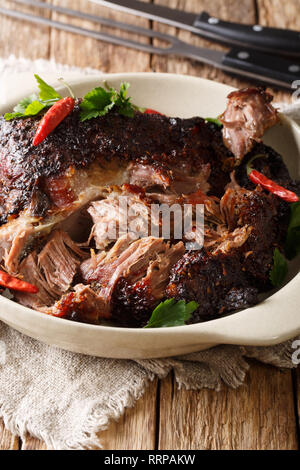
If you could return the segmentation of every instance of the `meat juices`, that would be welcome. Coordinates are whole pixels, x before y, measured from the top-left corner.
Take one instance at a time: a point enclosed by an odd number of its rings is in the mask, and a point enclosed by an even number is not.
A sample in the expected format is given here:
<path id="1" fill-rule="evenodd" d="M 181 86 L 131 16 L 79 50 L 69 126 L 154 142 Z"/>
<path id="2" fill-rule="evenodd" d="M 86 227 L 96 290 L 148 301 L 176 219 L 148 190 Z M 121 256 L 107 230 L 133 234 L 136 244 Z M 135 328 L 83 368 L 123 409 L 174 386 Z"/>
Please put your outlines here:
<path id="1" fill-rule="evenodd" d="M 72 320 L 97 323 L 105 319 L 124 326 L 140 327 L 145 325 L 155 307 L 167 297 L 198 301 L 200 307 L 194 312 L 191 322 L 203 321 L 256 303 L 258 292 L 270 288 L 268 274 L 271 266 L 274 247 L 282 246 L 286 231 L 289 205 L 252 184 L 245 175 L 244 162 L 260 151 L 268 156 L 261 171 L 287 187 L 295 187 L 280 156 L 273 150 L 259 142 L 265 130 L 279 120 L 271 103 L 272 97 L 261 88 L 236 91 L 230 95 L 227 109 L 222 116 L 223 131 L 200 118 L 182 119 L 136 112 L 132 119 L 111 111 L 105 116 L 81 122 L 79 118 L 79 100 L 70 115 L 36 148 L 31 144 L 40 118 L 29 118 L 7 122 L 0 117 L 0 223 L 0 254 L 2 262 L 10 273 L 23 275 L 25 280 L 39 287 L 39 294 L 16 294 L 16 300 L 40 311 Z M 120 195 L 127 197 L 131 206 L 138 202 L 145 210 L 143 221 L 145 228 L 149 225 L 149 209 L 152 203 L 205 205 L 204 249 L 186 252 L 184 241 L 168 240 L 147 235 L 141 238 L 135 233 L 119 232 L 114 237 L 108 230 L 109 224 L 122 222 L 123 213 L 117 203 Z M 254 165 L 261 166 L 261 162 L 255 160 Z"/>

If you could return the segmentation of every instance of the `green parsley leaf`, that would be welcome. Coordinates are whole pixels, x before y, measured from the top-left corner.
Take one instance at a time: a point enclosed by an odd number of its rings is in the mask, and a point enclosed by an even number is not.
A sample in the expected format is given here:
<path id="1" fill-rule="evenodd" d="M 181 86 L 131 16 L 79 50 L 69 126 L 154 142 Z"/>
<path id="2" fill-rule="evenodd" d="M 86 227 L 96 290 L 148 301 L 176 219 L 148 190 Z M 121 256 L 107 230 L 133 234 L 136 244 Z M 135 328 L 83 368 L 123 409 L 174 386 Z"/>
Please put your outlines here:
<path id="1" fill-rule="evenodd" d="M 131 103 L 131 99 L 127 97 L 127 91 L 130 85 L 126 81 L 120 84 L 120 90 L 118 93 L 114 88 L 106 86 L 107 89 L 100 87 L 94 89 L 84 96 L 83 100 L 80 105 L 81 111 L 80 117 L 82 121 L 100 116 L 106 115 L 111 109 L 116 108 L 119 114 L 130 117 L 133 117 L 136 107 Z"/>
<path id="2" fill-rule="evenodd" d="M 290 219 L 285 246 L 285 253 L 288 259 L 290 260 L 297 256 L 300 252 L 300 202 L 291 204 L 291 212 Z"/>
<path id="3" fill-rule="evenodd" d="M 115 91 L 111 90 L 107 91 L 101 87 L 97 87 L 92 90 L 84 96 L 83 100 L 80 105 L 81 111 L 80 117 L 82 121 L 100 116 L 103 116 L 109 112 L 114 106 L 117 99 L 117 95 Z"/>
<path id="4" fill-rule="evenodd" d="M 24 117 L 26 109 L 30 104 L 39 99 L 36 94 L 33 94 L 23 99 L 13 108 L 14 113 L 7 113 L 3 116 L 7 121 L 15 118 Z"/>
<path id="5" fill-rule="evenodd" d="M 40 77 L 36 74 L 34 75 L 38 83 L 39 91 L 40 89 L 39 95 L 39 99 L 40 101 L 44 101 L 46 102 L 54 100 L 56 101 L 62 98 L 62 97 L 53 87 L 49 85 Z"/>
<path id="6" fill-rule="evenodd" d="M 122 84 L 121 82 L 119 94 L 115 104 L 118 109 L 118 112 L 122 115 L 129 117 L 133 117 L 134 115 L 134 109 L 130 101 L 131 99 L 127 97 L 127 91 L 130 86 L 131 85 L 127 82 L 123 82 Z"/>
<path id="7" fill-rule="evenodd" d="M 56 92 L 56 90 L 45 82 L 37 75 L 35 75 L 38 85 L 40 91 L 38 96 L 34 94 L 22 99 L 14 108 L 12 113 L 6 113 L 4 116 L 5 120 L 9 121 L 15 118 L 21 118 L 38 115 L 42 110 L 53 105 L 57 101 L 62 98 L 60 94 Z"/>
<path id="8" fill-rule="evenodd" d="M 37 101 L 34 101 L 28 105 L 24 113 L 24 116 L 34 116 L 36 115 L 45 108 L 45 105 L 41 103 L 42 102 L 35 100 Z"/>
<path id="9" fill-rule="evenodd" d="M 165 300 L 158 305 L 154 310 L 145 328 L 153 328 L 166 327 L 179 326 L 184 325 L 186 321 L 190 319 L 192 313 L 198 308 L 199 304 L 193 301 L 187 303 L 183 300 L 177 301 L 173 298 Z"/>
<path id="10" fill-rule="evenodd" d="M 205 118 L 205 121 L 211 123 L 213 123 L 220 127 L 224 126 L 223 125 L 219 119 L 217 118 Z"/>
<path id="11" fill-rule="evenodd" d="M 287 262 L 283 255 L 281 253 L 277 248 L 275 248 L 273 256 L 273 266 L 269 274 L 269 277 L 273 286 L 276 287 L 280 287 L 283 283 L 286 276 L 288 272 L 288 267 Z"/>
<path id="12" fill-rule="evenodd" d="M 25 113 L 26 108 L 33 102 L 37 100 L 38 100 L 38 96 L 36 94 L 32 94 L 32 95 L 22 99 L 13 109 L 15 113 Z"/>
<path id="13" fill-rule="evenodd" d="M 135 111 L 139 111 L 139 112 L 143 113 L 145 112 L 147 108 L 143 107 L 140 107 L 136 105 L 132 104 L 132 106 Z"/>
<path id="14" fill-rule="evenodd" d="M 24 117 L 24 113 L 20 113 L 16 112 L 17 113 L 5 113 L 4 116 L 5 120 L 8 121 L 12 120 L 12 119 Z"/>
<path id="15" fill-rule="evenodd" d="M 3 116 L 7 121 L 10 120 L 17 118 L 33 116 L 37 115 L 37 114 L 47 107 L 44 104 L 37 100 L 36 100 L 32 102 L 28 104 L 28 105 L 23 112 L 7 113 Z M 18 103 L 18 105 L 14 108 L 18 108 L 19 105 Z"/>

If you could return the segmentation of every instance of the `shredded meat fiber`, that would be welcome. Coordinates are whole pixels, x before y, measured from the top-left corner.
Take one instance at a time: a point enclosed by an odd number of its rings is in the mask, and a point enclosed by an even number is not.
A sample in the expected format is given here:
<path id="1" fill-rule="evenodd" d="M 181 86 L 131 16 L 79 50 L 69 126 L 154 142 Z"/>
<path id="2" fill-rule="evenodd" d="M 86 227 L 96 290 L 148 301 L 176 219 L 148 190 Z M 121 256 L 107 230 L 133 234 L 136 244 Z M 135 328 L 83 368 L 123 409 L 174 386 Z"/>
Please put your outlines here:
<path id="1" fill-rule="evenodd" d="M 246 88 L 231 93 L 228 97 L 228 105 L 226 110 L 222 115 L 220 119 L 223 124 L 223 135 L 224 143 L 234 155 L 238 164 L 242 159 L 252 148 L 255 142 L 260 142 L 263 135 L 266 130 L 274 125 L 278 122 L 277 112 L 271 104 L 273 97 L 262 88 Z"/>
<path id="2" fill-rule="evenodd" d="M 204 321 L 258 303 L 258 293 L 270 289 L 269 275 L 275 247 L 283 247 L 288 225 L 289 204 L 249 182 L 245 167 L 250 158 L 259 153 L 268 157 L 253 161 L 253 167 L 283 186 L 299 193 L 299 184 L 293 182 L 281 156 L 261 142 L 265 130 L 278 122 L 277 111 L 271 106 L 272 96 L 261 88 L 249 88 L 229 94 L 227 108 L 221 117 L 223 128 L 198 117 L 186 119 L 137 112 L 130 118 L 113 111 L 104 116 L 80 122 L 80 99 L 71 114 L 36 148 L 31 144 L 41 116 L 9 121 L 0 118 L 0 259 L 5 270 L 37 286 L 38 294 L 16 293 L 14 298 L 22 304 L 48 314 L 72 320 L 97 324 L 108 321 L 122 326 L 141 327 L 146 324 L 154 308 L 166 298 L 198 302 L 199 306 L 189 322 Z M 181 217 L 170 213 L 171 228 L 168 236 L 164 234 L 160 216 L 153 217 L 152 204 L 183 207 L 187 204 L 191 207 L 192 223 L 189 232 L 179 238 L 174 227 Z M 197 249 L 192 250 L 190 243 L 196 232 L 196 217 L 198 204 L 204 205 L 204 225 L 197 237 Z M 121 197 L 126 198 L 126 207 L 119 202 Z"/>

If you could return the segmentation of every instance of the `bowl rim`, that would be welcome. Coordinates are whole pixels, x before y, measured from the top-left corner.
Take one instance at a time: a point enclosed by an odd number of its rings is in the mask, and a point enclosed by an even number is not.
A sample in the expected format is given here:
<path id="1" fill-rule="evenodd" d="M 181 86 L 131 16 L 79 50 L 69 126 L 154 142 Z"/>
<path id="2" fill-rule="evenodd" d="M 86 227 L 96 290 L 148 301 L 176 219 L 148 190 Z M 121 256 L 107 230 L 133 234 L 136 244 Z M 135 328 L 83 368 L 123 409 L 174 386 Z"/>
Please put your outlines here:
<path id="1" fill-rule="evenodd" d="M 49 315 L 27 307 L 7 298 L 0 296 L 0 304 L 9 306 L 30 315 L 38 320 L 59 325 L 63 328 L 67 327 L 80 330 L 84 330 L 88 332 L 104 332 L 114 334 L 122 333 L 126 334 L 154 336 L 162 337 L 171 333 L 184 334 L 194 332 L 198 334 L 202 332 L 211 332 L 212 336 L 206 342 L 212 341 L 211 339 L 218 341 L 218 336 L 221 336 L 222 342 L 226 342 L 226 332 L 220 332 L 220 328 L 227 326 L 230 323 L 235 322 L 244 316 L 248 315 L 255 309 L 259 308 L 263 302 L 261 302 L 255 306 L 236 312 L 220 318 L 210 320 L 205 322 L 173 327 L 151 328 L 147 329 L 141 328 L 133 328 L 105 325 L 97 325 L 77 322 Z M 69 78 L 69 83 L 73 86 L 93 82 L 100 78 L 102 81 L 112 79 L 118 80 L 134 78 L 151 78 L 155 80 L 165 79 L 178 81 L 182 80 L 208 84 L 212 87 L 219 87 L 230 91 L 236 89 L 228 85 L 199 77 L 182 74 L 168 73 L 140 72 L 116 73 L 101 73 L 93 75 L 82 76 L 74 73 L 74 78 Z M 277 297 L 287 290 L 300 288 L 300 273 L 298 273 L 285 285 L 266 299 L 269 301 L 277 300 Z M 289 125 L 296 130 L 300 137 L 300 126 L 293 119 L 281 114 L 281 118 Z M 258 344 L 275 344 L 278 340 L 278 335 L 273 335 L 264 339 L 258 338 Z M 232 345 L 238 335 L 227 333 L 227 338 Z M 12 101 L 0 106 L 4 108 L 11 106 Z M 64 85 L 57 85 L 57 90 L 64 90 Z M 279 336 L 282 338 L 290 336 L 290 332 Z M 16 103 L 19 93 L 15 95 L 13 102 Z M 217 331 L 213 331 L 215 326 L 218 326 Z M 300 324 L 297 331 L 300 332 Z"/>

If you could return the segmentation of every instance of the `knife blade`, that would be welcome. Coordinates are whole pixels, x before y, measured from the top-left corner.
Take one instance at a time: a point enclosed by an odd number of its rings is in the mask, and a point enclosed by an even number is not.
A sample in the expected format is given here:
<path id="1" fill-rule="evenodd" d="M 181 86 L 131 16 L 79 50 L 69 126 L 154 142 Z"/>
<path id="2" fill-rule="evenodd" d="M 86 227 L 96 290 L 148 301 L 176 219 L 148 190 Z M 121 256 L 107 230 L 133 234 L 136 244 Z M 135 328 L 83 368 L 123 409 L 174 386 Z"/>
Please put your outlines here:
<path id="1" fill-rule="evenodd" d="M 206 11 L 199 14 L 191 13 L 151 3 L 145 3 L 138 0 L 89 0 L 95 3 L 111 8 L 144 17 L 151 20 L 161 22 L 179 28 L 187 30 L 211 40 L 234 46 L 241 46 L 260 51 L 268 52 L 273 55 L 279 55 L 295 57 L 300 57 L 300 33 L 296 31 L 278 28 L 268 27 L 264 27 L 260 25 L 247 25 L 225 21 L 211 16 Z"/>
<path id="2" fill-rule="evenodd" d="M 247 77 L 266 84 L 270 84 L 292 90 L 293 83 L 298 78 L 300 71 L 300 66 L 289 60 L 279 57 L 275 62 L 271 56 L 254 51 L 249 51 L 239 48 L 233 48 L 228 52 L 219 51 L 205 48 L 200 48 L 181 41 L 178 37 L 165 34 L 161 32 L 126 23 L 117 22 L 109 18 L 93 17 L 92 21 L 120 30 L 126 31 L 151 38 L 156 38 L 170 44 L 166 47 L 155 46 L 152 42 L 141 42 L 137 40 L 110 34 L 101 31 L 97 31 L 54 20 L 44 17 L 40 17 L 32 14 L 0 7 L 0 14 L 51 27 L 114 44 L 133 48 L 153 54 L 168 55 L 177 55 L 217 67 L 227 72 Z M 25 4 L 80 18 L 90 19 L 90 15 L 82 12 L 34 0 L 17 0 L 17 3 Z"/>

